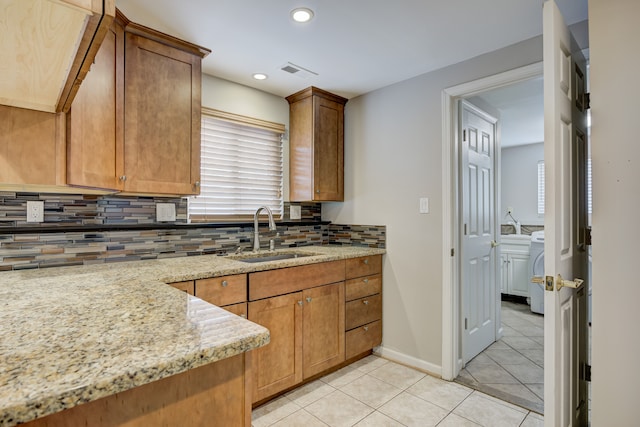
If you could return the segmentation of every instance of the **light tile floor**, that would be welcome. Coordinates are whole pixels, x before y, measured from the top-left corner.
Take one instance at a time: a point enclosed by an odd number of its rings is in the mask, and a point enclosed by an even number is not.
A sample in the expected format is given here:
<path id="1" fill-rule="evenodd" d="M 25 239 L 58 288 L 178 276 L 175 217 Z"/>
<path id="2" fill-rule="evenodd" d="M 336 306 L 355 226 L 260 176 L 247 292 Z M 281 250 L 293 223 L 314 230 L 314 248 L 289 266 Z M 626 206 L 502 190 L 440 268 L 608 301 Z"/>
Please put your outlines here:
<path id="1" fill-rule="evenodd" d="M 542 416 L 457 383 L 444 381 L 408 367 L 371 355 L 340 370 L 307 384 L 253 410 L 253 427 L 300 427 L 329 426 L 333 427 L 354 426 L 362 427 L 429 426 L 449 427 L 456 426 L 490 427 L 509 426 L 532 427 L 543 426 Z"/>
<path id="2" fill-rule="evenodd" d="M 541 414 L 543 413 L 544 343 L 544 316 L 530 312 L 529 305 L 503 301 L 501 313 L 504 334 L 502 338 L 493 344 L 469 362 L 455 381 L 496 397 L 523 407 Z"/>

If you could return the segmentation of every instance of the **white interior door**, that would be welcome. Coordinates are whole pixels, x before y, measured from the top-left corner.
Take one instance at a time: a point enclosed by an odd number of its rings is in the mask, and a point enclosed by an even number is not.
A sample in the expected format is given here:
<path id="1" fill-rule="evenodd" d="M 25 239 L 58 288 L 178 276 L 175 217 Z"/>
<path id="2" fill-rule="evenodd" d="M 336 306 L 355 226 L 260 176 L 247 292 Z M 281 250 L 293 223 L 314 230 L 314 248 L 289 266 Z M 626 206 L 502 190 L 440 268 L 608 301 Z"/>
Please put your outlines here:
<path id="1" fill-rule="evenodd" d="M 461 198 L 462 213 L 461 236 L 461 259 L 463 350 L 463 363 L 466 363 L 496 340 L 496 304 L 498 300 L 497 280 L 496 227 L 495 169 L 496 153 L 496 119 L 490 116 L 469 103 L 461 101 L 461 181 L 462 185 Z"/>
<path id="2" fill-rule="evenodd" d="M 571 37 L 560 12 L 553 0 L 547 0 L 543 7 L 543 28 L 545 152 L 545 281 L 544 378 L 545 426 L 560 427 L 586 425 L 588 413 L 585 383 L 580 380 L 581 358 L 586 347 L 586 286 L 575 288 L 561 286 L 565 279 L 567 285 L 579 285 L 574 279 L 585 277 L 586 253 L 583 238 L 584 219 L 586 215 L 585 181 L 578 178 L 586 168 L 586 122 L 583 92 L 585 84 L 584 59 L 574 46 Z"/>

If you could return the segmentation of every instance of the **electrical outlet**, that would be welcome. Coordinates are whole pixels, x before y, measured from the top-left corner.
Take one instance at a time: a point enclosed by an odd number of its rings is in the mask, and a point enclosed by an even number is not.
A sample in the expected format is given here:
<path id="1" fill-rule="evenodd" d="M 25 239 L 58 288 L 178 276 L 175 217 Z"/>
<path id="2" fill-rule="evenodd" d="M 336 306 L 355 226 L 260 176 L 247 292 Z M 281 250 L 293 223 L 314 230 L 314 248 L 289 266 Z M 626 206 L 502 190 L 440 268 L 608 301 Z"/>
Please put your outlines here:
<path id="1" fill-rule="evenodd" d="M 26 220 L 27 223 L 39 223 L 44 222 L 44 201 L 27 201 L 26 205 L 27 209 Z"/>
<path id="2" fill-rule="evenodd" d="M 290 219 L 293 220 L 297 220 L 301 219 L 301 206 L 297 206 L 291 205 L 290 208 Z"/>
<path id="3" fill-rule="evenodd" d="M 176 221 L 176 217 L 175 204 L 173 203 L 156 203 L 156 218 L 157 222 L 171 222 Z"/>

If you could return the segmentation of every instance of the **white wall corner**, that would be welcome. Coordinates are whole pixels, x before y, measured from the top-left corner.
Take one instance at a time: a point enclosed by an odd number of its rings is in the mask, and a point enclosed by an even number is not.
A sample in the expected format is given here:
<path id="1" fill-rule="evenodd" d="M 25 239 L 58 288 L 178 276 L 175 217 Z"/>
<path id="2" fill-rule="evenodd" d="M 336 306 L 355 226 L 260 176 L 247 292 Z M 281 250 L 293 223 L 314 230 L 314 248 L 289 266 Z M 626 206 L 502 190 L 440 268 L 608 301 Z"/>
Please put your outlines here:
<path id="1" fill-rule="evenodd" d="M 440 378 L 442 377 L 442 367 L 438 365 L 407 355 L 398 351 L 386 348 L 383 345 L 378 347 L 374 348 L 373 352 L 377 355 L 398 363 L 423 371 L 433 376 Z"/>

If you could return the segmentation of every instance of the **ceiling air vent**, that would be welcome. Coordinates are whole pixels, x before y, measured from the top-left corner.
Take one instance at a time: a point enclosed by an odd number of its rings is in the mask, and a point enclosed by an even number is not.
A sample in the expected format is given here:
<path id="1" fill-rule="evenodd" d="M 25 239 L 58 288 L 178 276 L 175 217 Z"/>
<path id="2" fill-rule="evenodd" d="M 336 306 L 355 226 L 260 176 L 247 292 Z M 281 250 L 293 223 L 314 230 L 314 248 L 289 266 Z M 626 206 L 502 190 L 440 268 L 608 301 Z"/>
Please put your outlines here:
<path id="1" fill-rule="evenodd" d="M 282 66 L 281 65 L 281 70 L 304 79 L 305 79 L 317 76 L 319 74 L 298 65 L 294 64 L 290 62 L 288 62 Z"/>

